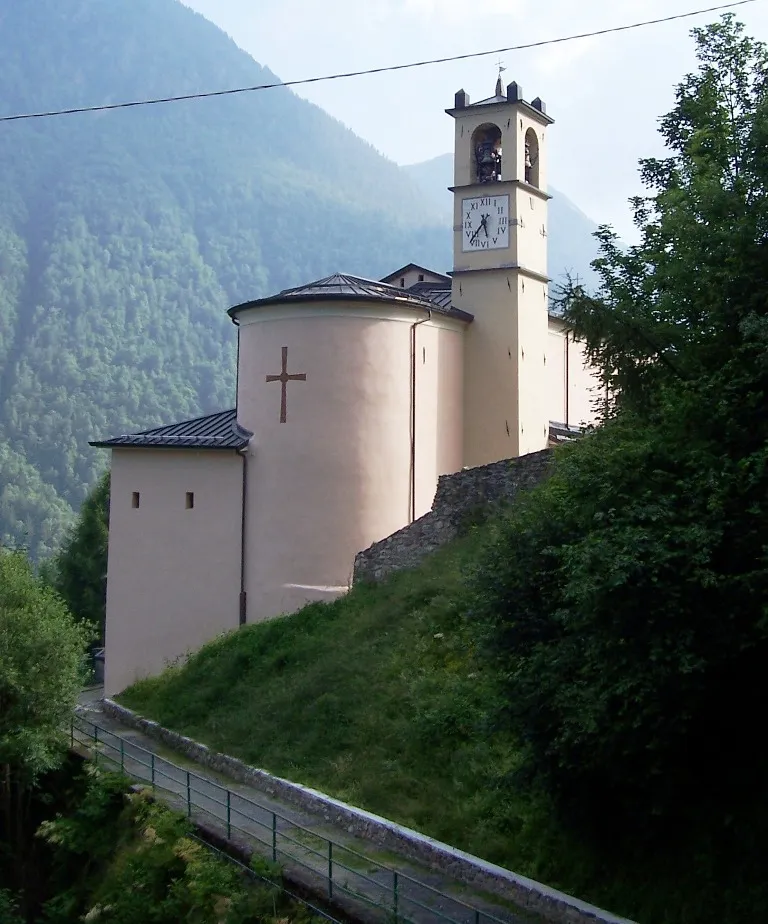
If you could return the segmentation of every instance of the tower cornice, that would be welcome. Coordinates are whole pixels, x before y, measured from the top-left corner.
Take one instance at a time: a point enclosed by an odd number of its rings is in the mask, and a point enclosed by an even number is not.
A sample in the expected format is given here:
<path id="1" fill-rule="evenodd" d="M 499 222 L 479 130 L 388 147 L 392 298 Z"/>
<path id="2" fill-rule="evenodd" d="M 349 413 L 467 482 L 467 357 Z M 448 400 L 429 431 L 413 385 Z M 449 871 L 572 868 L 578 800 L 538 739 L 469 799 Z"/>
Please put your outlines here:
<path id="1" fill-rule="evenodd" d="M 467 267 L 457 266 L 448 274 L 452 277 L 460 275 L 480 273 L 487 274 L 496 272 L 503 273 L 515 272 L 546 284 L 551 283 L 551 277 L 528 268 L 520 264 L 512 262 L 507 262 L 488 267 Z"/>
<path id="2" fill-rule="evenodd" d="M 524 181 L 520 180 L 501 180 L 493 183 L 474 183 L 448 187 L 449 192 L 456 192 L 471 191 L 477 194 L 494 195 L 498 195 L 502 193 L 502 187 L 517 187 L 537 197 L 543 201 L 548 201 L 553 197 L 539 188 Z"/>
<path id="3" fill-rule="evenodd" d="M 446 109 L 445 113 L 454 118 L 459 118 L 470 114 L 475 115 L 480 111 L 486 112 L 490 114 L 507 113 L 512 109 L 518 109 L 522 111 L 533 120 L 544 126 L 552 125 L 555 120 L 529 103 L 522 100 L 509 101 L 503 98 L 498 101 L 490 102 L 482 102 L 463 107 Z"/>

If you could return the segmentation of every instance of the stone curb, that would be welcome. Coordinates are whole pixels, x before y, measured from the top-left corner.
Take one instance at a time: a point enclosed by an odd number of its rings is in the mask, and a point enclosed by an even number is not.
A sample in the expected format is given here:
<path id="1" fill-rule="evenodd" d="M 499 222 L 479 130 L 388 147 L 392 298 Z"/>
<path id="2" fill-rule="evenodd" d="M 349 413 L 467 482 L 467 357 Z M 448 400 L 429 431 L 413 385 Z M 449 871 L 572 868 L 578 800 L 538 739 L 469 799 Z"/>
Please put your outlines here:
<path id="1" fill-rule="evenodd" d="M 238 759 L 213 751 L 206 746 L 170 730 L 108 699 L 103 699 L 103 711 L 122 724 L 143 732 L 193 761 L 275 798 L 284 800 L 378 846 L 427 865 L 467 885 L 488 891 L 559 924 L 635 924 L 625 918 L 621 918 L 564 893 L 495 865 L 376 815 L 344 803 L 318 791 L 284 779 L 248 765 Z"/>

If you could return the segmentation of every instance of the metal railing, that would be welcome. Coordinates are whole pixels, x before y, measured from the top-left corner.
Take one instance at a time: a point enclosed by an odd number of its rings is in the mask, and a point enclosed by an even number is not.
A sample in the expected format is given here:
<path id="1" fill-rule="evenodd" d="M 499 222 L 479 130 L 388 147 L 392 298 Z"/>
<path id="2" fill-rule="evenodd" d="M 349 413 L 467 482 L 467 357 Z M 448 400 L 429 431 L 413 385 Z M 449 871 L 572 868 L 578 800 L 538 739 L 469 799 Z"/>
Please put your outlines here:
<path id="1" fill-rule="evenodd" d="M 513 913 L 501 918 L 339 843 L 273 809 L 167 760 L 80 716 L 74 716 L 70 728 L 71 747 L 78 744 L 86 748 L 95 764 L 102 764 L 166 794 L 173 805 L 184 811 L 190 819 L 202 815 L 213 819 L 229 841 L 243 837 L 257 852 L 291 872 L 299 883 L 332 902 L 341 898 L 384 913 L 386 920 L 414 924 L 507 924 L 524 920 L 523 916 Z"/>

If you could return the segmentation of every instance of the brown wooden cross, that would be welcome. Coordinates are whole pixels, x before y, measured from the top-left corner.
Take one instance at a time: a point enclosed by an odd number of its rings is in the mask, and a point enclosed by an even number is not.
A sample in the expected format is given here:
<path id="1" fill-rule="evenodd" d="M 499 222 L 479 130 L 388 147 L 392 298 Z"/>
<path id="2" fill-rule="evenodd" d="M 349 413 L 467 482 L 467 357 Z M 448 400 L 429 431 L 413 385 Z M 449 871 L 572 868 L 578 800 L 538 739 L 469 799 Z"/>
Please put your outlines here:
<path id="1" fill-rule="evenodd" d="M 299 374 L 293 374 L 289 375 L 287 372 L 287 356 L 288 350 L 287 346 L 282 346 L 282 372 L 278 375 L 266 375 L 266 383 L 278 381 L 282 384 L 280 423 L 286 422 L 287 398 L 287 381 L 306 381 L 307 377 L 305 373 Z"/>

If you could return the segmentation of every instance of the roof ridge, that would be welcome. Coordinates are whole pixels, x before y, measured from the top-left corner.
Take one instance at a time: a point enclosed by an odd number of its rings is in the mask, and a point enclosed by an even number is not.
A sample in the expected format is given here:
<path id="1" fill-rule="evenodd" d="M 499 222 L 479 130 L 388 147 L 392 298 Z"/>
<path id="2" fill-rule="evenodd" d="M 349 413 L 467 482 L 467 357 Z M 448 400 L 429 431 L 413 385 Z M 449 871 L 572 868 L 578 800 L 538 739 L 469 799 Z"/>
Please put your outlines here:
<path id="1" fill-rule="evenodd" d="M 172 424 L 166 424 L 151 428 L 142 431 L 138 431 L 136 435 L 146 435 L 151 434 L 159 430 L 168 429 L 175 426 L 179 426 L 182 423 L 189 424 L 211 419 L 215 417 L 231 414 L 236 412 L 236 408 L 232 408 L 201 415 L 193 418 L 186 418 L 182 421 Z"/>
<path id="2" fill-rule="evenodd" d="M 171 446 L 197 448 L 243 449 L 254 435 L 240 425 L 237 419 L 237 408 L 231 408 L 193 418 L 159 426 L 132 433 L 124 434 L 106 440 L 89 442 L 91 446 L 105 448 L 128 446 L 136 447 Z"/>

